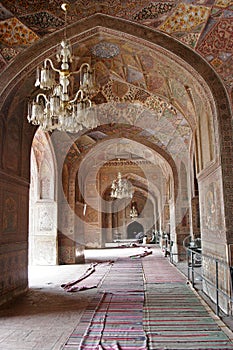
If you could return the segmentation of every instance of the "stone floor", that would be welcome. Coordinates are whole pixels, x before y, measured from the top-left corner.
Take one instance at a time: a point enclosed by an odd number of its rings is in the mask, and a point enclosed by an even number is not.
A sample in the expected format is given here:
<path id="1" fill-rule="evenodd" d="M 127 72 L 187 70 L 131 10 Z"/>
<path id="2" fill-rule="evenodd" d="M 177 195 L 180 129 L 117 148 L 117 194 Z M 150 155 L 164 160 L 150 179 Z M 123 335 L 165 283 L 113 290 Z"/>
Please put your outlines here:
<path id="1" fill-rule="evenodd" d="M 60 350 L 77 325 L 85 309 L 96 292 L 96 288 L 76 293 L 67 293 L 60 287 L 62 283 L 65 283 L 76 279 L 84 273 L 92 261 L 103 261 L 114 260 L 120 256 L 125 257 L 142 252 L 142 248 L 127 248 L 121 249 L 114 249 L 92 250 L 85 250 L 85 264 L 76 265 L 72 265 L 29 267 L 29 291 L 24 295 L 19 297 L 13 302 L 0 308 L 0 350 L 24 350 L 28 349 L 43 350 Z M 229 337 L 233 339 L 231 331 L 225 327 Z"/>
<path id="2" fill-rule="evenodd" d="M 80 292 L 81 293 L 67 293 L 59 286 L 64 283 L 75 280 L 84 273 L 91 262 L 96 261 L 113 260 L 120 256 L 129 256 L 134 248 L 118 249 L 90 250 L 85 250 L 85 264 L 73 265 L 47 266 L 37 266 L 29 267 L 29 290 L 27 294 L 18 298 L 12 303 L 4 307 L 0 307 L 0 350 L 24 350 L 28 349 L 43 350 L 58 350 L 63 345 L 78 323 L 83 312 L 96 291 L 94 289 Z"/>

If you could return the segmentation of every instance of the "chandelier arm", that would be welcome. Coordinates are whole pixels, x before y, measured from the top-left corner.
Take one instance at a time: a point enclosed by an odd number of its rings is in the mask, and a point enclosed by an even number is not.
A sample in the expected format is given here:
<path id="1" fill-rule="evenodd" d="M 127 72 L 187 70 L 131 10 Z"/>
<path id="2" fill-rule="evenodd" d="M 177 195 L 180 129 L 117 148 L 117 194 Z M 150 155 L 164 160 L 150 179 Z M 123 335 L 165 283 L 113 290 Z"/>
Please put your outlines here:
<path id="1" fill-rule="evenodd" d="M 45 99 L 46 104 L 49 104 L 49 101 L 46 95 L 42 93 L 39 93 L 36 97 L 36 102 L 39 103 L 39 98 L 42 97 Z"/>
<path id="2" fill-rule="evenodd" d="M 91 108 L 92 107 L 92 103 L 90 99 L 87 97 L 82 101 L 87 101 L 89 104 L 89 108 Z"/>
<path id="3" fill-rule="evenodd" d="M 79 93 L 81 93 L 80 101 L 85 102 L 87 101 L 89 104 L 89 108 L 93 107 L 92 106 L 92 103 L 88 96 L 84 97 L 83 90 L 80 89 L 80 91 L 79 89 L 74 98 L 75 99 L 70 100 L 69 102 L 70 104 L 76 102 L 76 101 L 78 98 Z"/>
<path id="4" fill-rule="evenodd" d="M 70 75 L 73 75 L 81 73 L 81 72 L 85 66 L 87 67 L 88 71 L 92 71 L 92 69 L 89 63 L 85 63 L 85 61 L 80 67 L 78 70 L 70 72 Z"/>
<path id="5" fill-rule="evenodd" d="M 78 72 L 81 72 L 84 67 L 86 66 L 88 69 L 89 70 L 91 70 L 91 66 L 89 65 L 90 64 L 85 62 L 81 64 L 83 65 L 80 66 L 80 68 Z"/>
<path id="6" fill-rule="evenodd" d="M 70 100 L 69 103 L 73 103 L 76 102 L 77 98 L 78 100 L 78 95 L 81 94 L 81 95 L 80 99 L 83 100 L 84 100 L 83 95 L 83 91 L 80 89 L 79 89 L 76 94 L 73 100 Z"/>
<path id="7" fill-rule="evenodd" d="M 48 58 L 47 57 L 44 61 L 44 66 L 46 69 L 46 63 L 49 62 L 51 66 L 52 69 L 60 74 L 61 72 L 62 71 L 54 67 L 52 60 Z"/>

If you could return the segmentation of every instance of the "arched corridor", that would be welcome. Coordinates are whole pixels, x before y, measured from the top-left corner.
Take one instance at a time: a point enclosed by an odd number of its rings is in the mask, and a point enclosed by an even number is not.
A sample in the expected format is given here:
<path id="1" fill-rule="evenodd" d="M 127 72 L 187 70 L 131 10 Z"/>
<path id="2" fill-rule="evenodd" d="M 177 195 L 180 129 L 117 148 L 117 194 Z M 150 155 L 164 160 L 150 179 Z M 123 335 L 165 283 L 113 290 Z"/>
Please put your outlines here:
<path id="1" fill-rule="evenodd" d="M 172 252 L 175 264 L 184 261 L 187 248 L 199 243 L 202 256 L 203 294 L 213 302 L 218 301 L 221 311 L 233 317 L 232 296 L 233 242 L 233 190 L 232 59 L 232 26 L 233 10 L 230 0 L 178 2 L 103 0 L 99 1 L 71 0 L 65 5 L 56 0 L 44 1 L 5 1 L 1 3 L 0 42 L 0 291 L 0 303 L 2 307 L 24 295 L 30 299 L 29 278 L 30 269 L 42 267 L 81 270 L 85 266 L 84 251 L 117 247 L 127 244 L 138 244 L 138 235 L 143 234 L 144 243 L 157 242 L 159 251 Z M 216 282 L 221 292 L 220 297 L 215 290 Z"/>

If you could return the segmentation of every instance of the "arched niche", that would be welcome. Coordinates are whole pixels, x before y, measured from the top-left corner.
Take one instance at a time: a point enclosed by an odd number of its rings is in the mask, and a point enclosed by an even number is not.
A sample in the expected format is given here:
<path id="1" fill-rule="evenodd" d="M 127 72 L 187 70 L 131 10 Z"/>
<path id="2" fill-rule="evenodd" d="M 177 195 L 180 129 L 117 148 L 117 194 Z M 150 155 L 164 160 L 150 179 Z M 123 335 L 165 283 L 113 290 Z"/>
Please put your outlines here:
<path id="1" fill-rule="evenodd" d="M 129 224 L 128 223 L 127 230 L 127 239 L 136 239 L 138 234 L 140 233 L 144 233 L 144 229 L 143 225 L 136 220 L 134 221 Z"/>

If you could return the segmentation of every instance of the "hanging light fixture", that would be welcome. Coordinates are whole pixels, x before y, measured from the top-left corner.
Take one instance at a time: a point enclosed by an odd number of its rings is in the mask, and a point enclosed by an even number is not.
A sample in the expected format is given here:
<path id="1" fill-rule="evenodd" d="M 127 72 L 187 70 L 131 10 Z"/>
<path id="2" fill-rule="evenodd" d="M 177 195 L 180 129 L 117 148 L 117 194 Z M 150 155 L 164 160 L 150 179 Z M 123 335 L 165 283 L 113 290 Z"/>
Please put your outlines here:
<path id="1" fill-rule="evenodd" d="M 133 188 L 130 182 L 126 179 L 122 178 L 122 176 L 120 172 L 118 172 L 117 179 L 116 179 L 112 181 L 111 190 L 111 198 L 119 199 L 128 198 L 132 198 L 133 196 Z"/>
<path id="2" fill-rule="evenodd" d="M 133 218 L 138 217 L 139 214 L 138 213 L 137 207 L 136 203 L 133 202 L 130 210 L 130 218 Z"/>
<path id="3" fill-rule="evenodd" d="M 35 86 L 46 92 L 39 92 L 33 102 L 28 105 L 28 121 L 35 125 L 39 125 L 43 131 L 52 131 L 56 129 L 60 131 L 77 132 L 85 128 L 93 128 L 97 126 L 97 120 L 94 108 L 90 99 L 90 95 L 94 88 L 94 82 L 93 71 L 91 67 L 88 63 L 83 63 L 78 71 L 70 72 L 70 64 L 72 61 L 71 49 L 66 37 L 67 9 L 69 5 L 65 3 L 60 6 L 65 13 L 65 33 L 64 38 L 60 44 L 60 51 L 57 55 L 57 61 L 61 63 L 60 69 L 55 68 L 51 59 L 45 58 L 43 67 L 38 67 Z M 75 74 L 80 74 L 80 82 L 78 91 L 71 95 L 71 90 L 70 77 Z"/>

